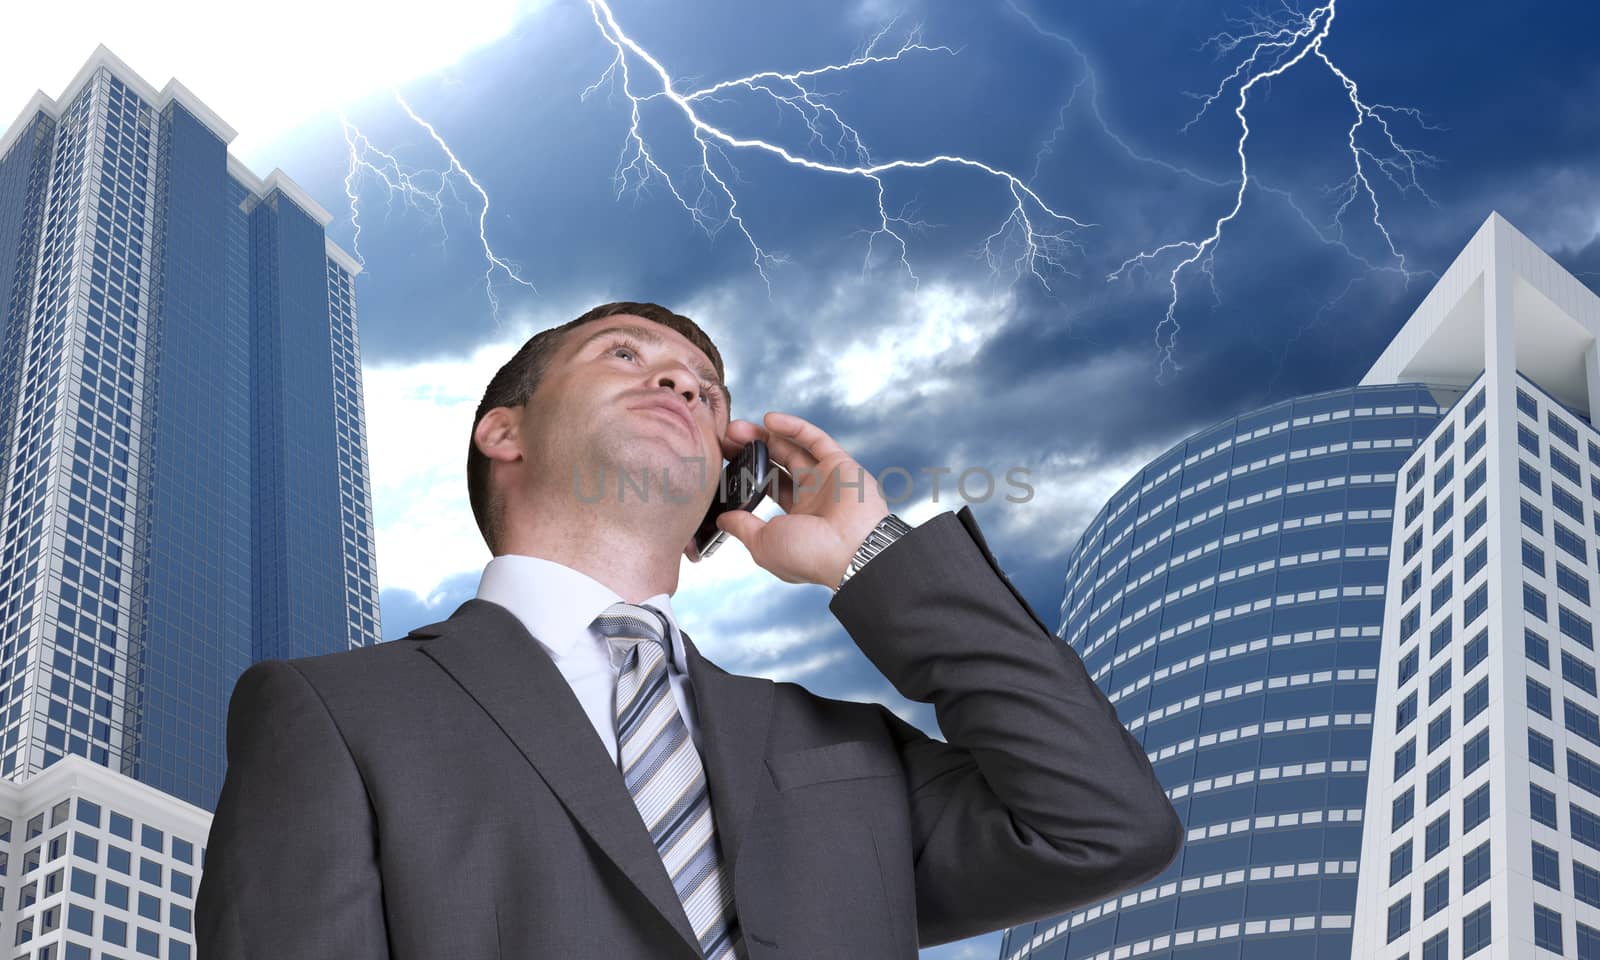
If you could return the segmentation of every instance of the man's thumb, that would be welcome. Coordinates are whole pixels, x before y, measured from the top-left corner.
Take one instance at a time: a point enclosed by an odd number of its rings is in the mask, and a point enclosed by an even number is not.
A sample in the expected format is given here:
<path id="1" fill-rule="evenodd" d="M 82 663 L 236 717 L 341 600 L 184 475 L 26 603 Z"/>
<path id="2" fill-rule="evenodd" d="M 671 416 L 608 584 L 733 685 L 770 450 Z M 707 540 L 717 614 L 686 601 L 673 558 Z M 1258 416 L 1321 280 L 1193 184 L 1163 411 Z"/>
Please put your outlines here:
<path id="1" fill-rule="evenodd" d="M 743 510 L 731 510 L 720 515 L 717 520 L 717 526 L 737 539 L 748 548 L 752 538 L 764 523 L 750 512 Z"/>

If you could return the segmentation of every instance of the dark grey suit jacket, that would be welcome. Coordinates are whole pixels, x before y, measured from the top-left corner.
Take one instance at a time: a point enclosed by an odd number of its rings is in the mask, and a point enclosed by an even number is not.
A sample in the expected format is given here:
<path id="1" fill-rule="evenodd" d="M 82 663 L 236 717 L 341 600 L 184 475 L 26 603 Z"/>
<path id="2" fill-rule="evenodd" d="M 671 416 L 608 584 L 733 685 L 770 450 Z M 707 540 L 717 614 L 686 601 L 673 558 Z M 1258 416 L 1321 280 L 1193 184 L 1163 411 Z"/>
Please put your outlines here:
<path id="1" fill-rule="evenodd" d="M 715 822 L 750 960 L 914 958 L 918 949 L 1060 912 L 1150 878 L 1171 862 L 1183 832 L 1145 757 L 1072 651 L 1052 635 L 999 569 L 967 508 L 933 517 L 874 558 L 833 597 L 829 608 L 868 657 L 906 698 L 932 703 L 948 743 L 930 739 L 882 706 L 821 698 L 796 685 L 726 673 L 686 644 Z M 525 960 L 699 957 L 686 916 L 622 780 L 561 673 L 515 617 L 496 604 L 474 598 L 446 619 L 374 648 L 255 664 L 241 676 L 229 704 L 227 773 L 210 834 L 195 916 L 199 960 Z"/>

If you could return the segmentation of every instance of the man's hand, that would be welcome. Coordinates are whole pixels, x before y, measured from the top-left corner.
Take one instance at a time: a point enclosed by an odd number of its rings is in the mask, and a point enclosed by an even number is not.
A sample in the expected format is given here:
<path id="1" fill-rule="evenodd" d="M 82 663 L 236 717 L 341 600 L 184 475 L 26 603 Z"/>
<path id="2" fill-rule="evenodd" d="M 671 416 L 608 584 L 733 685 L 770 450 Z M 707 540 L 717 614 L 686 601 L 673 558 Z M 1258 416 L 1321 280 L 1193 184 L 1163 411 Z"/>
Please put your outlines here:
<path id="1" fill-rule="evenodd" d="M 736 458 L 745 443 L 759 439 L 767 444 L 770 460 L 783 468 L 769 492 L 784 512 L 765 521 L 746 511 L 736 510 L 721 515 L 717 525 L 744 544 L 755 562 L 782 580 L 793 583 L 817 583 L 835 589 L 854 554 L 873 527 L 891 511 L 874 478 L 824 431 L 797 416 L 771 411 L 764 417 L 765 427 L 743 420 L 732 420 L 722 441 L 724 459 Z"/>

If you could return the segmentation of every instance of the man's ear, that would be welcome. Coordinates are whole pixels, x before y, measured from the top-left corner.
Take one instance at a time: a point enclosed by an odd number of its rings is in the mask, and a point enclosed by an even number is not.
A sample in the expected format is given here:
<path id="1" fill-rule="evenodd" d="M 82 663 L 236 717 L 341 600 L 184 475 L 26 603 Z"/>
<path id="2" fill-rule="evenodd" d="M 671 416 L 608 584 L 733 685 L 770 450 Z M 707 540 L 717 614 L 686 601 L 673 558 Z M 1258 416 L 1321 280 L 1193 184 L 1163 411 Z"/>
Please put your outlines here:
<path id="1" fill-rule="evenodd" d="M 485 413 L 474 430 L 473 439 L 480 452 L 489 459 L 507 461 L 518 459 L 521 455 L 518 439 L 519 422 L 514 409 L 506 407 L 495 407 Z"/>

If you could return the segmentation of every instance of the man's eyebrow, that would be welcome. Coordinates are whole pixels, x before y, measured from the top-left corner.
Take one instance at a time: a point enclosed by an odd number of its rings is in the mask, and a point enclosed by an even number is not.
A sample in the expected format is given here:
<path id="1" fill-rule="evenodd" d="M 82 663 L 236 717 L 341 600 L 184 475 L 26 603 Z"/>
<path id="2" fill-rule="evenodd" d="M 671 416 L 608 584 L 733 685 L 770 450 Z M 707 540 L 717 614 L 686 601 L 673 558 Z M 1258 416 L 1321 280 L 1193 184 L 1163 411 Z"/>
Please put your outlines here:
<path id="1" fill-rule="evenodd" d="M 658 347 L 663 345 L 665 340 L 657 331 L 633 324 L 619 324 L 596 332 L 584 339 L 578 346 L 578 353 L 582 351 L 595 341 L 613 335 L 629 335 L 649 345 Z M 712 368 L 691 362 L 690 365 L 698 377 L 726 393 L 726 389 L 722 384 L 721 380 Z"/>

